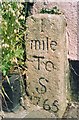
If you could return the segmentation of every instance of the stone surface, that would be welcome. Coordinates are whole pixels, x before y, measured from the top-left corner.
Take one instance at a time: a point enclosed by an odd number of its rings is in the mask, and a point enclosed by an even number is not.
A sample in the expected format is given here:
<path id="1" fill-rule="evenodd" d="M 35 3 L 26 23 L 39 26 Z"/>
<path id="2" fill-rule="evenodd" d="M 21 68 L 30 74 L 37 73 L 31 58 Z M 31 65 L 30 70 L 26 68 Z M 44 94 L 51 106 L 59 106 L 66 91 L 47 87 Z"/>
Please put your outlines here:
<path id="1" fill-rule="evenodd" d="M 51 115 L 48 111 L 42 110 L 36 110 L 38 111 L 35 110 L 31 111 L 27 116 L 26 114 L 25 118 L 56 118 L 56 117 L 52 112 Z"/>
<path id="2" fill-rule="evenodd" d="M 42 8 L 47 8 L 51 9 L 55 6 L 57 6 L 61 12 L 65 15 L 67 23 L 67 39 L 68 43 L 67 41 L 68 45 L 68 58 L 72 60 L 79 60 L 79 36 L 78 38 L 79 34 L 78 34 L 79 32 L 79 23 L 78 25 L 79 21 L 79 10 L 78 12 L 79 6 L 78 4 L 79 2 L 75 0 L 71 1 L 73 0 L 70 0 L 66 2 L 66 0 L 65 1 L 63 0 L 64 1 L 60 0 L 56 0 L 58 1 L 52 0 L 53 1 L 49 0 L 36 0 L 36 1 L 33 7 L 33 12 L 31 13 L 35 14 L 39 13 Z"/>
<path id="3" fill-rule="evenodd" d="M 28 26 L 27 30 L 26 41 L 26 45 L 27 59 L 26 61 L 28 69 L 27 72 L 27 91 L 32 102 L 33 103 L 42 107 L 46 110 L 50 112 L 53 112 L 59 116 L 63 116 L 62 115 L 65 110 L 66 106 L 66 86 L 65 81 L 66 83 L 65 76 L 65 62 L 67 58 L 66 57 L 66 41 L 65 36 L 66 32 L 65 27 L 66 29 L 66 23 L 65 19 L 63 15 L 58 15 L 40 14 L 36 14 L 38 15 L 33 15 L 27 18 L 27 26 Z"/>
<path id="4" fill-rule="evenodd" d="M 74 102 L 76 103 L 72 102 L 71 101 L 70 105 L 68 105 L 65 112 L 63 117 L 66 118 L 73 118 L 71 119 L 76 118 L 75 120 L 78 120 L 79 118 L 79 102 Z"/>

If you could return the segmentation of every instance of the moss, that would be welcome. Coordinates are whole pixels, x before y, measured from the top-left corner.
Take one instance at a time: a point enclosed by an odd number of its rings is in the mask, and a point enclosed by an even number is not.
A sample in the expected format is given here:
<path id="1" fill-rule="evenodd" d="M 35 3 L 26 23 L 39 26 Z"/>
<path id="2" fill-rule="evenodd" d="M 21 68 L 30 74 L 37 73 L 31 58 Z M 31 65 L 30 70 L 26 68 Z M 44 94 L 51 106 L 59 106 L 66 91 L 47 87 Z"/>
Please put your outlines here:
<path id="1" fill-rule="evenodd" d="M 61 14 L 61 13 L 57 7 L 58 6 L 55 6 L 51 9 L 42 8 L 40 12 L 41 13 L 46 14 L 44 13 L 53 14 Z"/>

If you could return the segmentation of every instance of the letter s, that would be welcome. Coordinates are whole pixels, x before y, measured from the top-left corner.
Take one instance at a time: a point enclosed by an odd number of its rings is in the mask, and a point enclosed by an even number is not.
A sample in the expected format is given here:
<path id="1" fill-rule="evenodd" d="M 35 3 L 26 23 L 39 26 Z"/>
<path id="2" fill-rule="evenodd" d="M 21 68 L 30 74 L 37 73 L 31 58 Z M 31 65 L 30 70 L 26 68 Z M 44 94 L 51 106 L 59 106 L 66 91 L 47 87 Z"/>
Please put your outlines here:
<path id="1" fill-rule="evenodd" d="M 40 92 L 38 88 L 36 88 L 36 90 L 39 94 L 43 94 L 47 91 L 46 87 L 42 82 L 42 80 L 45 80 L 47 82 L 49 81 L 43 77 L 40 77 L 39 80 L 39 84 L 42 86 Z"/>

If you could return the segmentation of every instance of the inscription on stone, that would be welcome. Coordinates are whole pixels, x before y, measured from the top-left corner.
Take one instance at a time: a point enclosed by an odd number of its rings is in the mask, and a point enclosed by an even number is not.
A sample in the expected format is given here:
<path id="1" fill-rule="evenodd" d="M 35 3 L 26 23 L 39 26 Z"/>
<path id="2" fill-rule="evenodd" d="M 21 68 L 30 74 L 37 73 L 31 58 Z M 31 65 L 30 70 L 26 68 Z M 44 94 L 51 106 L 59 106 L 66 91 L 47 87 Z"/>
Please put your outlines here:
<path id="1" fill-rule="evenodd" d="M 39 92 L 39 90 L 36 86 L 36 91 L 40 94 L 44 94 L 47 90 L 46 86 L 41 82 L 45 80 L 47 83 L 48 81 L 46 78 L 42 77 L 40 78 L 39 79 L 39 83 L 41 86 L 41 90 Z"/>
<path id="2" fill-rule="evenodd" d="M 44 65 L 46 70 L 50 72 L 51 72 L 51 69 L 55 69 L 54 65 L 52 61 L 45 61 L 47 62 L 43 64 L 46 64 Z M 41 63 L 42 59 L 46 58 L 43 56 L 32 56 L 37 59 L 37 70 L 40 70 L 41 68 Z M 48 67 L 51 66 L 51 68 Z"/>
<path id="3" fill-rule="evenodd" d="M 50 41 L 50 42 L 49 44 L 48 38 L 47 36 L 46 40 L 41 40 L 43 41 L 37 40 L 31 40 L 30 43 L 31 49 L 39 50 L 37 49 L 43 50 L 47 50 L 51 49 L 51 50 L 55 51 L 57 44 L 57 42 L 55 41 Z"/>
<path id="4" fill-rule="evenodd" d="M 28 16 L 27 23 L 28 27 L 27 31 L 26 44 L 26 48 L 27 58 L 26 62 L 28 67 L 27 76 L 27 89 L 29 96 L 30 100 L 31 98 L 32 103 L 37 105 L 37 104 L 42 107 L 46 110 L 50 112 L 53 112 L 59 116 L 59 117 L 62 116 L 63 112 L 65 111 L 66 105 L 66 96 L 65 71 L 65 67 L 66 53 L 65 54 L 66 49 L 66 45 L 65 32 L 66 24 L 64 16 L 62 14 L 61 16 L 57 15 L 40 14 L 38 15 L 33 15 L 29 17 Z"/>

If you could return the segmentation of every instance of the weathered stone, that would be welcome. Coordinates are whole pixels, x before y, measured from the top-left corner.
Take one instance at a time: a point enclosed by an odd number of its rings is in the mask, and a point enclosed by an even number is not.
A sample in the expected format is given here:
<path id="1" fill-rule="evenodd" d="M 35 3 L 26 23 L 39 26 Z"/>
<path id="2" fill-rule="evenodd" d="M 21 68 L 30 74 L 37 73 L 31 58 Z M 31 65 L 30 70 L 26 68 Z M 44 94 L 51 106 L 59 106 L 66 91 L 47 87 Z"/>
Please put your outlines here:
<path id="1" fill-rule="evenodd" d="M 51 115 L 48 111 L 42 110 L 34 110 L 32 111 L 24 117 L 27 118 L 56 118 L 56 116 L 52 113 Z"/>
<path id="2" fill-rule="evenodd" d="M 27 59 L 26 61 L 28 69 L 27 72 L 27 91 L 29 95 L 29 96 L 33 103 L 43 107 L 44 109 L 48 111 L 53 112 L 60 117 L 62 116 L 65 110 L 66 106 L 66 84 L 65 75 L 66 77 L 65 70 L 65 61 L 67 60 L 66 55 L 66 42 L 65 35 L 66 29 L 65 31 L 66 26 L 66 22 L 64 17 L 63 15 L 59 15 L 41 14 L 35 14 L 37 15 L 33 15 L 27 18 L 27 23 L 28 29 L 27 27 L 26 44 Z"/>
<path id="3" fill-rule="evenodd" d="M 66 33 L 67 39 L 66 37 L 67 41 L 68 46 L 67 44 L 68 53 L 66 54 L 68 54 L 68 58 L 71 60 L 79 60 L 79 38 L 78 40 L 79 36 L 78 38 L 79 32 L 79 23 L 78 25 L 79 17 L 79 11 L 78 13 L 79 9 L 78 11 L 79 7 L 79 2 L 75 0 L 72 1 L 72 0 L 67 1 L 67 0 L 66 1 L 66 2 L 62 0 L 36 0 L 36 2 L 34 4 L 32 11 L 33 11 L 32 14 L 35 14 L 40 13 L 41 9 L 46 8 L 46 9 L 50 9 L 50 10 L 55 6 L 56 6 L 62 14 L 63 12 L 65 16 L 67 21 L 67 35 Z"/>

